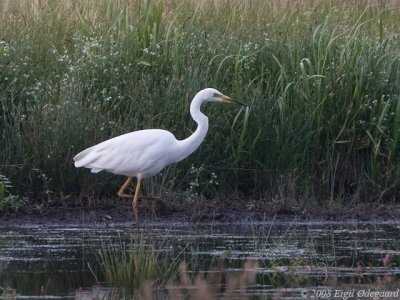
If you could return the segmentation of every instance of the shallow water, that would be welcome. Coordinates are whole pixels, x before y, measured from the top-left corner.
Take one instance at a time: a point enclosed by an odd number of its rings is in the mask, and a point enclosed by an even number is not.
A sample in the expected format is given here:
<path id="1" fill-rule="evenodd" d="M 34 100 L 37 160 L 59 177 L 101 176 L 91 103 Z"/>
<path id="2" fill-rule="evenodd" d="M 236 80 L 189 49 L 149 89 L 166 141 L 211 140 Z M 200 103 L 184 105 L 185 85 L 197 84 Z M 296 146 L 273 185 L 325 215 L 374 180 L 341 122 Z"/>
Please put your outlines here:
<path id="1" fill-rule="evenodd" d="M 328 293 L 344 293 L 351 286 L 357 284 L 357 289 L 367 289 L 369 284 L 386 280 L 389 275 L 390 282 L 384 287 L 389 290 L 396 290 L 392 282 L 397 282 L 400 277 L 399 259 L 400 239 L 400 222 L 349 222 L 345 223 L 325 222 L 269 222 L 271 223 L 231 224 L 217 224 L 147 223 L 140 231 L 141 237 L 147 241 L 147 245 L 155 250 L 173 254 L 184 253 L 186 257 L 197 257 L 201 268 L 208 269 L 212 263 L 218 261 L 221 257 L 225 258 L 224 268 L 215 272 L 236 272 L 241 269 L 245 261 L 254 260 L 259 261 L 259 266 L 254 270 L 258 277 L 257 283 L 246 291 L 252 295 L 269 297 L 278 293 L 280 298 L 292 299 L 323 296 L 318 290 Z M 133 234 L 139 234 L 128 224 L 78 224 L 58 226 L 28 225 L 22 226 L 0 226 L 0 287 L 7 288 L 0 298 L 31 299 L 44 296 L 48 299 L 89 299 L 94 295 L 106 293 L 107 289 L 97 284 L 88 267 L 88 263 L 95 270 L 97 262 L 96 254 L 103 243 L 130 239 Z M 383 257 L 390 255 L 390 266 L 383 267 Z"/>

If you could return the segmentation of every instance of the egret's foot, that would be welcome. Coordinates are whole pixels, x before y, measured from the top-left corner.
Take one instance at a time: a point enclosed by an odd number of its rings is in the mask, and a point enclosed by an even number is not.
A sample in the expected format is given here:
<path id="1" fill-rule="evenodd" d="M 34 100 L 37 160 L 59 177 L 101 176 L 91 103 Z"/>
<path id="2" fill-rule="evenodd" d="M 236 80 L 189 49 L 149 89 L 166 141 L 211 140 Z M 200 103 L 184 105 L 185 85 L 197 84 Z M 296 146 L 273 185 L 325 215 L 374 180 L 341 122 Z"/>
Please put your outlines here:
<path id="1" fill-rule="evenodd" d="M 139 178 L 138 178 L 136 186 L 135 193 L 132 203 L 135 216 L 136 224 L 137 229 L 139 229 L 139 221 L 138 206 L 139 194 L 141 187 L 141 181 L 143 181 Z"/>
<path id="2" fill-rule="evenodd" d="M 134 205 L 133 207 L 134 217 L 136 224 L 136 228 L 139 229 L 140 229 L 139 222 L 139 216 L 137 204 L 136 206 Z"/>

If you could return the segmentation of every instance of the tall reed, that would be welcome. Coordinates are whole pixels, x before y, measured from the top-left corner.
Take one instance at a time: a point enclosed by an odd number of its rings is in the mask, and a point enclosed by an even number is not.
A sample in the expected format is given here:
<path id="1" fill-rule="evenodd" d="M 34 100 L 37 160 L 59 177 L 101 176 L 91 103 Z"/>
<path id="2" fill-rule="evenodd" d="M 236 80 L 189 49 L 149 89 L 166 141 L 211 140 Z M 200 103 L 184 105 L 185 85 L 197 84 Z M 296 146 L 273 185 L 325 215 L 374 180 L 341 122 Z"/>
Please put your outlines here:
<path id="1" fill-rule="evenodd" d="M 53 197 L 61 194 L 98 193 L 115 190 L 121 179 L 104 175 L 94 177 L 84 170 L 76 170 L 72 163 L 73 155 L 88 146 L 124 132 L 146 128 L 158 127 L 170 130 L 179 138 L 187 137 L 196 128 L 188 114 L 189 99 L 201 88 L 212 86 L 251 105 L 245 114 L 232 107 L 204 107 L 211 124 L 206 141 L 194 155 L 168 173 L 172 181 L 171 188 L 184 192 L 190 188 L 190 166 L 206 168 L 199 181 L 206 190 L 212 172 L 219 180 L 218 193 L 227 196 L 238 191 L 250 197 L 269 199 L 286 184 L 294 184 L 296 197 L 302 197 L 311 191 L 320 201 L 343 199 L 364 200 L 397 199 L 400 174 L 399 153 L 400 110 L 399 71 L 399 42 L 397 36 L 400 19 L 396 1 L 246 1 L 200 1 L 126 0 L 114 2 L 104 1 L 19 1 L 2 1 L 0 8 L 0 172 L 12 181 L 14 193 L 38 199 Z"/>

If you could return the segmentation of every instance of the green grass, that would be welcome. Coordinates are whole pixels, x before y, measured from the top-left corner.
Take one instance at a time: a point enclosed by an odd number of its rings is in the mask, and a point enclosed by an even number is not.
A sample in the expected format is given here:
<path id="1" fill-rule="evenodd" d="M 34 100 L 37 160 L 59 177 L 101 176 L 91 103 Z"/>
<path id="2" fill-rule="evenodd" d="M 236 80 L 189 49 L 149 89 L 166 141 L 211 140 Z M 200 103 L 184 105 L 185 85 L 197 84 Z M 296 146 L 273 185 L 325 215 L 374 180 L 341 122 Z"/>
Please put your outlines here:
<path id="1" fill-rule="evenodd" d="M 179 138 L 187 137 L 195 128 L 188 111 L 189 101 L 198 90 L 210 85 L 250 105 L 248 112 L 234 107 L 209 106 L 202 108 L 209 117 L 211 126 L 205 142 L 195 154 L 167 172 L 168 178 L 154 178 L 151 183 L 167 183 L 174 192 L 185 193 L 192 187 L 190 172 L 192 166 L 205 169 L 197 178 L 199 184 L 196 193 L 206 192 L 212 179 L 218 178 L 218 187 L 214 187 L 220 196 L 228 196 L 239 191 L 248 197 L 267 200 L 290 186 L 291 193 L 300 198 L 308 194 L 322 202 L 348 199 L 360 201 L 397 200 L 400 174 L 399 138 L 400 130 L 400 45 L 398 37 L 400 14 L 395 1 L 295 1 L 289 5 L 282 1 L 144 1 L 49 1 L 19 1 L 2 1 L 0 9 L 0 172 L 12 181 L 13 189 L 9 192 L 40 201 L 62 195 L 96 194 L 111 195 L 123 179 L 106 175 L 93 176 L 86 170 L 75 170 L 71 158 L 84 148 L 116 135 L 138 129 L 158 127 L 170 130 Z"/>
<path id="2" fill-rule="evenodd" d="M 99 269 L 98 273 L 105 281 L 109 286 L 124 289 L 126 293 L 131 294 L 143 286 L 147 282 L 151 282 L 158 285 L 164 284 L 169 280 L 173 280 L 178 274 L 178 258 L 170 258 L 165 255 L 156 252 L 151 246 L 146 244 L 142 237 L 135 238 L 131 237 L 130 243 L 119 241 L 115 243 L 104 243 L 98 254 Z M 93 274 L 97 278 L 97 274 Z"/>

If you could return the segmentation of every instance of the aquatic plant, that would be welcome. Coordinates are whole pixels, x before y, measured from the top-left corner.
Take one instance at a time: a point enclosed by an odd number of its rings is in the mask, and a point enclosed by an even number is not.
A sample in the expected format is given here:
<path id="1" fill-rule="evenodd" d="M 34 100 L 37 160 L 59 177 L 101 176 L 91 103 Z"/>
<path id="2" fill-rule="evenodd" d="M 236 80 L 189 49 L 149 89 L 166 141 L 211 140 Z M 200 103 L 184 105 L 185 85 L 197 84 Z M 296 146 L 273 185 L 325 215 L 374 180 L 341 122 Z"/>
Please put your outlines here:
<path id="1" fill-rule="evenodd" d="M 165 297 L 173 299 L 203 299 L 221 299 L 219 298 L 231 299 L 236 296 L 242 299 L 252 299 L 248 291 L 249 287 L 256 283 L 256 270 L 258 266 L 258 262 L 254 261 L 247 261 L 242 270 L 228 273 L 226 276 L 223 271 L 223 260 L 214 268 L 204 271 L 193 272 L 188 270 L 188 264 L 184 261 L 179 264 L 177 259 L 172 264 L 162 263 L 156 259 L 153 252 L 144 249 L 139 246 L 136 253 L 132 255 L 127 252 L 121 252 L 119 248 L 117 253 L 114 248 L 101 251 L 100 258 L 102 276 L 103 274 L 108 285 L 113 288 L 117 287 L 117 290 L 110 289 L 109 297 L 117 299 L 127 295 L 141 299 L 157 299 L 156 290 L 162 288 Z M 221 290 L 221 286 L 226 286 Z M 164 268 L 168 265 L 168 269 Z"/>
<path id="2" fill-rule="evenodd" d="M 102 247 L 99 251 L 98 258 L 100 268 L 99 273 L 101 277 L 105 280 L 109 286 L 123 289 L 126 294 L 132 294 L 147 282 L 152 282 L 152 285 L 159 285 L 176 276 L 178 267 L 176 262 L 178 258 L 170 258 L 160 253 L 156 253 L 154 249 L 149 249 L 150 246 L 140 237 L 135 238 L 131 237 L 129 244 L 121 240 L 115 243 L 111 242 L 103 243 Z M 96 272 L 92 271 L 93 275 L 97 278 Z"/>

